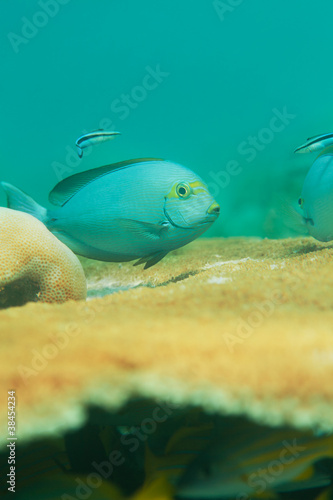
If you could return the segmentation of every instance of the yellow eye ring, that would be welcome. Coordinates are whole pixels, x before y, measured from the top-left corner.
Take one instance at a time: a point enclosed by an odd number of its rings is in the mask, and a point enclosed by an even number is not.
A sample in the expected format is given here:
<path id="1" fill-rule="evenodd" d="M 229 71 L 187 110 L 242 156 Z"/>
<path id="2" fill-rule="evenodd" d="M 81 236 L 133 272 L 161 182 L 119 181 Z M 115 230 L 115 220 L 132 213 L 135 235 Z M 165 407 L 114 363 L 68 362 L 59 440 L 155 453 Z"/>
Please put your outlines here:
<path id="1" fill-rule="evenodd" d="M 191 189 L 189 185 L 185 183 L 179 183 L 176 188 L 176 192 L 179 197 L 183 198 L 187 198 L 191 193 Z"/>
<path id="2" fill-rule="evenodd" d="M 300 208 L 303 208 L 304 199 L 303 198 L 299 198 L 298 201 L 298 205 L 299 203 Z"/>

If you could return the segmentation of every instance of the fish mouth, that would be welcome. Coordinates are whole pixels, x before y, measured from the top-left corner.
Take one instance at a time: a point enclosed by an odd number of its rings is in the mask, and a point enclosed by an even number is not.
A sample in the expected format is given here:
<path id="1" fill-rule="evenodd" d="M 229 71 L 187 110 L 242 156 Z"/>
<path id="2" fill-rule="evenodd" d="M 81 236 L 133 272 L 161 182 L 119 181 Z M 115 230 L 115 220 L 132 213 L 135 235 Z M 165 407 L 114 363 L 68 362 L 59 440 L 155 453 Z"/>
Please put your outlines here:
<path id="1" fill-rule="evenodd" d="M 220 206 L 215 200 L 210 206 L 207 211 L 207 214 L 216 216 L 217 217 L 219 216 L 220 212 Z"/>
<path id="2" fill-rule="evenodd" d="M 203 224 L 211 224 L 219 217 L 220 213 L 220 206 L 217 202 L 213 202 L 207 210 L 207 215 L 203 222 Z"/>

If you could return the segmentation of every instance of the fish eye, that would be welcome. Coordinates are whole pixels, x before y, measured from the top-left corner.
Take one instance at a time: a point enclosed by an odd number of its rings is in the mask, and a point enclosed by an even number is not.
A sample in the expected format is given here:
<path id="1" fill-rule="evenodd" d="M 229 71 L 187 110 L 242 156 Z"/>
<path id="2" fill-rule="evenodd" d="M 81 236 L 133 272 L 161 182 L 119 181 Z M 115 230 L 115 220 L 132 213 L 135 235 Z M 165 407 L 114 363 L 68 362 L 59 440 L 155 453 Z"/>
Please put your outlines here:
<path id="1" fill-rule="evenodd" d="M 176 188 L 176 192 L 178 196 L 182 198 L 186 198 L 190 195 L 191 191 L 190 187 L 185 183 L 179 183 Z"/>
<path id="2" fill-rule="evenodd" d="M 303 208 L 304 199 L 303 198 L 299 198 L 298 201 L 298 205 L 299 203 L 300 208 Z"/>

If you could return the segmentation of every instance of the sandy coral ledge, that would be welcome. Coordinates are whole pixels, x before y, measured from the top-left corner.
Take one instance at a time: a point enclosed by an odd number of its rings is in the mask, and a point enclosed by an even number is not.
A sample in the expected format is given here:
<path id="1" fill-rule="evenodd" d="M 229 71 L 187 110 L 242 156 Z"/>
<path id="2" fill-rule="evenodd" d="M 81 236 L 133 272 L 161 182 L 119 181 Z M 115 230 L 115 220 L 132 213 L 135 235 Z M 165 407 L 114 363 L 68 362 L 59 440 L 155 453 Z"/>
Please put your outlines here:
<path id="1" fill-rule="evenodd" d="M 55 305 L 32 303 L 0 312 L 1 344 L 0 378 L 2 396 L 10 389 L 16 390 L 18 428 L 22 440 L 43 434 L 51 434 L 80 424 L 84 418 L 86 404 L 93 403 L 106 408 L 117 407 L 133 394 L 156 397 L 179 403 L 192 403 L 202 405 L 209 411 L 225 413 L 244 413 L 259 421 L 273 423 L 288 422 L 299 427 L 317 425 L 333 431 L 333 247 L 308 238 L 272 241 L 244 239 L 202 239 L 171 254 L 155 267 L 146 271 L 128 264 L 121 265 L 82 260 L 87 277 L 90 301 Z M 1 434 L 4 443 L 6 435 L 6 422 L 1 411 Z"/>

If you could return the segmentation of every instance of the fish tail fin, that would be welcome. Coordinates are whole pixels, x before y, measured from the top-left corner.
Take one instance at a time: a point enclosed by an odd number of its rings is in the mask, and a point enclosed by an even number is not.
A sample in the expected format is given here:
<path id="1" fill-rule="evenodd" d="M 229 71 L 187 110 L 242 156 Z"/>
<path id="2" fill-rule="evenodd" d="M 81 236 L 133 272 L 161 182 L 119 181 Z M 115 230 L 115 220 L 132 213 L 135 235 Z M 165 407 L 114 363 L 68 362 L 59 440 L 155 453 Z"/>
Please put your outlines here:
<path id="1" fill-rule="evenodd" d="M 6 182 L 2 182 L 0 183 L 6 194 L 7 198 L 7 204 L 8 208 L 24 212 L 29 214 L 33 216 L 45 224 L 48 219 L 47 209 L 40 205 L 36 202 L 28 195 L 19 189 L 12 185 Z"/>

